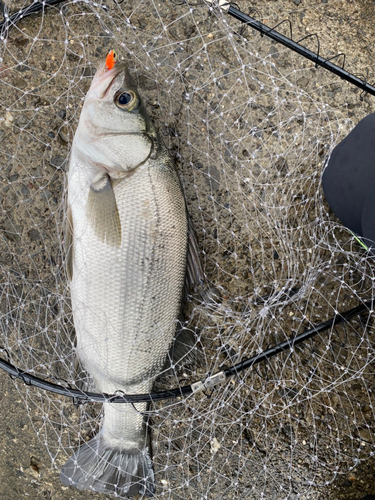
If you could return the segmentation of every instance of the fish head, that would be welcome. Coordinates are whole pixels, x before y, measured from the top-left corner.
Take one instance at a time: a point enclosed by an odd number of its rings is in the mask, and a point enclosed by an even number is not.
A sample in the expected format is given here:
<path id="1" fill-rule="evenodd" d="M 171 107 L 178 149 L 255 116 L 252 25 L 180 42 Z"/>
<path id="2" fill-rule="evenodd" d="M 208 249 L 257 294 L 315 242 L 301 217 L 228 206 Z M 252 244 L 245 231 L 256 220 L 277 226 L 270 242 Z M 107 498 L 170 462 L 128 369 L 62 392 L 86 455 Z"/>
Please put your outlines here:
<path id="1" fill-rule="evenodd" d="M 99 67 L 94 77 L 84 103 L 75 139 L 75 145 L 82 154 L 106 170 L 112 178 L 119 178 L 125 173 L 136 168 L 145 162 L 153 152 L 157 149 L 158 139 L 155 129 L 148 115 L 139 93 L 130 76 L 127 66 L 123 63 L 116 63 L 111 70 L 107 70 L 105 60 Z"/>

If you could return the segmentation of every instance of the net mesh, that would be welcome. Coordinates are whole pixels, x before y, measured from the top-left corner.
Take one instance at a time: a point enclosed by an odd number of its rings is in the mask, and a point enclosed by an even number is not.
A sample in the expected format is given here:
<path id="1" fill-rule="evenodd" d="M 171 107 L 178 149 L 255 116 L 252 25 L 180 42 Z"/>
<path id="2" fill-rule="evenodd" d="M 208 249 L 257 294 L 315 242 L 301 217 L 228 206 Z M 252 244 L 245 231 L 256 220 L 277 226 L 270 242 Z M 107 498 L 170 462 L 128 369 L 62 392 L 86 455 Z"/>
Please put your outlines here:
<path id="1" fill-rule="evenodd" d="M 360 119 L 375 109 L 372 101 L 340 80 L 263 38 L 201 2 L 180 5 L 167 1 L 125 0 L 121 3 L 69 2 L 2 29 L 0 93 L 1 209 L 0 222 L 1 342 L 4 356 L 21 370 L 73 387 L 79 382 L 75 370 L 74 331 L 62 244 L 66 206 L 65 171 L 82 104 L 98 63 L 112 47 L 128 64 L 152 117 L 176 162 L 195 229 L 209 289 L 216 291 L 213 298 L 190 295 L 185 310 L 185 326 L 195 331 L 202 355 L 196 363 L 157 380 L 157 389 L 185 385 L 252 355 L 373 298 L 374 262 L 330 211 L 321 191 L 321 177 L 328 155 Z M 338 475 L 347 473 L 374 454 L 374 328 L 371 314 L 331 328 L 301 345 L 240 374 L 208 393 L 155 403 L 150 408 L 157 499 L 317 498 Z M 73 405 L 71 400 L 16 382 L 35 431 L 57 469 L 98 430 L 102 416 L 101 404 Z M 322 18 L 321 4 L 290 13 L 290 18 L 309 32 L 309 19 L 315 27 Z M 285 3 L 262 6 L 264 21 L 273 26 L 286 15 Z M 70 491 L 69 498 L 92 498 L 92 493 Z M 341 7 L 334 3 L 325 14 L 333 19 Z M 12 12 L 26 5 L 18 1 L 10 5 Z M 246 13 L 248 2 L 237 2 Z"/>

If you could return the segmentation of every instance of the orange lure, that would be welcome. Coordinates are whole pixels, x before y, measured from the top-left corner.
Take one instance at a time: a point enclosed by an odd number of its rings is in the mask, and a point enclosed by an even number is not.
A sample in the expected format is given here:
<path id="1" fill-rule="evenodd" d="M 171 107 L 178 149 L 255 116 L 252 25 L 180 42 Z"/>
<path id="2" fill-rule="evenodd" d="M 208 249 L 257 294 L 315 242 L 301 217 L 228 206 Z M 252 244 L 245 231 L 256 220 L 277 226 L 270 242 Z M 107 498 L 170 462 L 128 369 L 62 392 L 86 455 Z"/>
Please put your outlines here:
<path id="1" fill-rule="evenodd" d="M 111 49 L 106 58 L 106 67 L 109 71 L 110 70 L 114 67 L 116 62 L 117 62 L 117 55 L 115 51 Z"/>

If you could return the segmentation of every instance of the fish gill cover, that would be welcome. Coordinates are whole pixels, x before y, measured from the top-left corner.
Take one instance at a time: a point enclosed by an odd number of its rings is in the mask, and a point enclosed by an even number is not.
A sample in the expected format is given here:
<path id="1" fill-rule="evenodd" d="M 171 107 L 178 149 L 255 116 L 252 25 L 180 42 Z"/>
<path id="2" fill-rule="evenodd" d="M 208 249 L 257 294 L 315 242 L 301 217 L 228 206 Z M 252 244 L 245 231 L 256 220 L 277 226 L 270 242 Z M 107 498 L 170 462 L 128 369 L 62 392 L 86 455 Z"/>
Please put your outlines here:
<path id="1" fill-rule="evenodd" d="M 69 2 L 2 28 L 0 82 L 1 212 L 0 216 L 1 342 L 4 357 L 21 370 L 70 387 L 82 386 L 88 374 L 76 371 L 75 338 L 63 245 L 66 210 L 66 172 L 70 148 L 84 99 L 97 66 L 112 48 L 127 64 L 148 111 L 176 163 L 195 230 L 209 292 L 190 294 L 179 322 L 195 333 L 200 353 L 196 361 L 161 375 L 155 383 L 155 392 L 187 385 L 319 324 L 339 313 L 373 299 L 374 260 L 330 211 L 321 191 L 321 175 L 331 151 L 365 115 L 375 110 L 372 98 L 360 99 L 360 91 L 243 26 L 204 2 L 126 1 L 121 2 Z M 157 499 L 327 498 L 340 476 L 354 483 L 358 465 L 374 455 L 374 330 L 372 314 L 366 314 L 320 333 L 312 340 L 241 373 L 209 392 L 151 404 L 149 411 Z M 16 457 L 24 464 L 14 486 L 2 480 L 3 496 L 25 478 L 46 498 L 93 498 L 93 493 L 65 489 L 58 481 L 58 471 L 78 447 L 98 433 L 102 417 L 102 404 L 73 405 L 69 399 L 16 382 L 23 405 L 14 406 L 15 390 L 8 389 L 9 413 L 16 415 L 8 425 L 16 448 L 31 427 L 46 450 L 43 467 L 35 464 L 35 458 Z M 340 20 L 341 2 L 305 6 L 280 1 L 261 6 L 263 19 L 272 27 L 287 16 L 304 31 L 328 21 L 346 34 L 344 22 Z M 358 55 L 356 71 L 363 71 L 367 64 L 362 50 L 353 42 Z M 16 414 L 25 408 L 31 420 L 21 424 Z M 355 19 L 361 7 L 348 4 L 348 15 Z M 8 5 L 12 12 L 28 5 L 17 1 Z M 321 40 L 332 43 L 333 35 L 322 31 Z M 248 12 L 248 3 L 239 1 L 237 6 Z M 6 422 L 8 407 L 0 409 Z M 56 470 L 48 472 L 48 459 Z"/>

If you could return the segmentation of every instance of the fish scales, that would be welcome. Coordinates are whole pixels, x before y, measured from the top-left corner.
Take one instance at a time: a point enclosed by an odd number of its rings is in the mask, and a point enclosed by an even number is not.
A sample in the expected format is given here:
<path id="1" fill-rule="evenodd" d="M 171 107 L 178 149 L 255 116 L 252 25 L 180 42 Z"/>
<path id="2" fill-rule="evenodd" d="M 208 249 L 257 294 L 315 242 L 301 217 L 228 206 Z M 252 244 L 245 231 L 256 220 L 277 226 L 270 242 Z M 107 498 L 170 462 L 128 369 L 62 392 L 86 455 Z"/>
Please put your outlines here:
<path id="1" fill-rule="evenodd" d="M 66 238 L 66 256 L 76 337 L 76 349 L 79 362 L 92 378 L 96 390 L 106 393 L 121 391 L 128 394 L 150 393 L 155 379 L 162 370 L 174 339 L 186 272 L 188 245 L 188 218 L 184 197 L 175 168 L 147 113 L 125 66 L 118 63 L 109 71 L 102 62 L 95 76 L 85 100 L 72 148 L 68 177 L 68 210 Z M 148 408 L 147 402 L 134 405 L 105 403 L 100 432 L 92 439 L 80 447 L 62 468 L 61 479 L 64 485 L 122 496 L 143 493 L 152 496 L 155 488 L 150 439 L 145 412 Z"/>
<path id="2" fill-rule="evenodd" d="M 84 209 L 89 189 L 88 182 L 93 176 L 88 170 L 86 180 L 82 173 L 83 169 L 77 164 L 77 174 L 72 174 L 69 184 L 73 185 L 72 196 L 81 197 L 83 205 L 78 214 L 73 211 L 74 241 L 75 258 L 71 293 L 77 332 L 77 353 L 86 368 L 93 377 L 99 390 L 109 392 L 120 389 L 129 393 L 140 380 L 154 376 L 164 363 L 165 355 L 175 331 L 180 304 L 180 296 L 185 273 L 187 224 L 184 202 L 175 169 L 147 162 L 113 188 L 119 212 L 122 232 L 121 248 L 111 247 L 97 240 L 94 230 L 88 224 Z"/>

